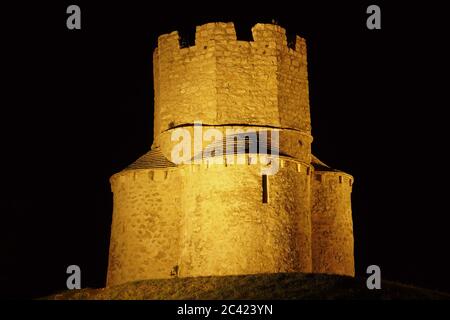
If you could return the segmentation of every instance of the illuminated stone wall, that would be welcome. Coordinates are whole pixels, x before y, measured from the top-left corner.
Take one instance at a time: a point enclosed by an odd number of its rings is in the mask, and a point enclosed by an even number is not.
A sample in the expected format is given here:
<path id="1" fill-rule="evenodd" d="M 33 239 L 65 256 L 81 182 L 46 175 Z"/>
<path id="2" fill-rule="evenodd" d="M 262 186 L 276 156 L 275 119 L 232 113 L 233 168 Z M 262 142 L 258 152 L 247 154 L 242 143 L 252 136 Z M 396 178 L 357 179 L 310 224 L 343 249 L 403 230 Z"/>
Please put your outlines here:
<path id="1" fill-rule="evenodd" d="M 349 275 L 354 275 L 353 234 L 351 203 L 350 197 L 351 193 L 353 178 L 342 172 L 323 171 L 325 172 L 315 172 L 312 181 L 312 205 L 311 209 L 312 219 L 312 232 L 313 272 Z"/>
<path id="2" fill-rule="evenodd" d="M 298 162 L 281 160 L 282 166 L 276 175 L 268 176 L 268 201 L 264 204 L 262 198 L 263 190 L 260 165 L 231 165 L 227 166 L 215 165 L 196 165 L 185 167 L 185 188 L 182 201 L 184 217 L 182 225 L 182 249 L 180 267 L 180 276 L 223 275 L 274 272 L 312 272 L 311 247 L 311 229 L 309 197 L 309 166 Z"/>
<path id="3" fill-rule="evenodd" d="M 181 219 L 181 208 L 179 204 L 181 196 L 180 173 L 178 169 L 173 170 L 155 169 L 138 169 L 134 170 L 127 170 L 112 177 L 111 182 L 114 199 L 113 218 L 111 236 L 107 285 L 111 285 L 140 279 L 155 278 L 169 278 L 172 267 L 178 264 L 179 251 L 180 247 L 179 238 L 179 226 Z"/>
<path id="4" fill-rule="evenodd" d="M 263 190 L 260 164 L 251 164 L 250 158 L 258 155 L 246 155 L 245 164 L 221 165 L 215 164 L 185 165 L 167 170 L 155 169 L 130 169 L 116 175 L 111 180 L 114 197 L 114 207 L 108 279 L 108 285 L 149 278 L 169 278 L 176 266 L 178 276 L 221 275 L 274 272 L 312 272 L 311 241 L 310 180 L 311 167 L 307 164 L 281 157 L 278 174 L 268 177 L 268 202 L 263 204 Z"/>
<path id="5" fill-rule="evenodd" d="M 304 39 L 296 37 L 295 50 L 288 47 L 284 28 L 269 24 L 256 24 L 252 30 L 254 41 L 237 41 L 233 23 L 210 23 L 196 28 L 195 45 L 180 49 L 178 32 L 174 32 L 160 36 L 153 57 L 155 89 L 155 119 L 154 134 L 155 138 L 162 132 L 175 126 L 194 123 L 197 119 L 208 125 L 243 124 L 289 128 L 310 132 L 310 123 L 306 58 L 306 48 Z"/>
<path id="6" fill-rule="evenodd" d="M 141 279 L 276 272 L 315 272 L 354 275 L 352 219 L 351 214 L 351 185 L 354 179 L 349 175 L 330 168 L 311 155 L 312 140 L 310 120 L 305 40 L 296 36 L 294 45 L 288 46 L 285 30 L 276 25 L 258 24 L 252 29 L 253 41 L 237 41 L 233 23 L 210 23 L 196 28 L 195 45 L 180 49 L 178 32 L 160 36 L 153 56 L 155 101 L 154 116 L 154 138 L 151 150 L 125 169 L 111 177 L 114 202 L 107 286 Z M 177 164 L 172 161 L 172 152 L 179 141 L 172 141 L 172 134 L 181 127 L 194 137 L 194 125 L 198 121 L 203 122 L 203 130 L 214 129 L 221 133 L 226 141 L 227 129 L 257 132 L 274 130 L 279 133 L 279 171 L 274 175 L 267 176 L 267 203 L 263 198 L 261 164 L 249 161 L 255 154 L 248 152 L 243 164 Z M 205 150 L 211 142 L 203 139 L 199 148 Z M 192 142 L 190 151 L 193 157 L 196 153 Z"/>

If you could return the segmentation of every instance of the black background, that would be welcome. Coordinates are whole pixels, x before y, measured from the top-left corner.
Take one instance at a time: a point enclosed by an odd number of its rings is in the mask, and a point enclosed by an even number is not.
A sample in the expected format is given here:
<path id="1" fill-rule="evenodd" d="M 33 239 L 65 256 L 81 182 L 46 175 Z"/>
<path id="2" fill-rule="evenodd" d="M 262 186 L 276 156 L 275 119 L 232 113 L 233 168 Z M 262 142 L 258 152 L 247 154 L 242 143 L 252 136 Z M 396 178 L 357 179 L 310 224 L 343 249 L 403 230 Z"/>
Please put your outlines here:
<path id="1" fill-rule="evenodd" d="M 152 142 L 153 95 L 152 54 L 158 35 L 180 29 L 186 35 L 193 34 L 196 25 L 214 21 L 233 21 L 239 33 L 245 35 L 254 23 L 275 20 L 290 33 L 297 33 L 307 39 L 311 113 L 314 140 L 313 151 L 323 162 L 354 175 L 353 203 L 356 273 L 364 278 L 367 265 L 379 264 L 384 279 L 450 292 L 448 245 L 450 238 L 448 230 L 446 143 L 448 75 L 445 70 L 445 11 L 438 4 L 398 2 L 396 7 L 382 2 L 313 2 L 309 1 L 237 2 L 176 2 L 166 3 L 121 1 L 115 2 L 60 1 L 53 3 L 19 3 L 2 7 L 2 65 L 3 85 L 1 113 L 2 161 L 0 240 L 0 296 L 7 298 L 27 298 L 41 296 L 65 289 L 66 267 L 74 263 L 82 268 L 82 287 L 101 287 L 105 285 L 112 206 L 112 197 L 108 179 L 148 150 Z M 372 3 L 380 5 L 382 13 L 382 30 L 366 29 L 366 7 Z M 82 14 L 82 30 L 66 29 L 66 7 L 71 4 L 79 4 Z"/>

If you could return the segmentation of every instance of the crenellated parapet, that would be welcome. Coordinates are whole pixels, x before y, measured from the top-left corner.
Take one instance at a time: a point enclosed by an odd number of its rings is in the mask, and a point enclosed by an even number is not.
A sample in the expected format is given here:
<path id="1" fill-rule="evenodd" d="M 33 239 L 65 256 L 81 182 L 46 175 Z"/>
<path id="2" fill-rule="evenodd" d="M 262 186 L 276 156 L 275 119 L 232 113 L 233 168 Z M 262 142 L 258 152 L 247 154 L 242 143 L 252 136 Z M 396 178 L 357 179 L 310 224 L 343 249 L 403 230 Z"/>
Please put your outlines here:
<path id="1" fill-rule="evenodd" d="M 295 49 L 288 47 L 285 30 L 277 25 L 267 24 L 257 24 L 252 29 L 253 41 L 238 41 L 233 23 L 209 23 L 196 28 L 195 45 L 188 47 L 180 47 L 180 38 L 177 32 L 163 35 L 158 38 L 158 46 L 154 52 L 155 112 L 155 136 L 173 127 L 199 121 L 209 125 L 224 124 L 268 125 L 295 129 L 310 133 L 310 122 L 305 41 L 302 37 L 296 36 Z"/>

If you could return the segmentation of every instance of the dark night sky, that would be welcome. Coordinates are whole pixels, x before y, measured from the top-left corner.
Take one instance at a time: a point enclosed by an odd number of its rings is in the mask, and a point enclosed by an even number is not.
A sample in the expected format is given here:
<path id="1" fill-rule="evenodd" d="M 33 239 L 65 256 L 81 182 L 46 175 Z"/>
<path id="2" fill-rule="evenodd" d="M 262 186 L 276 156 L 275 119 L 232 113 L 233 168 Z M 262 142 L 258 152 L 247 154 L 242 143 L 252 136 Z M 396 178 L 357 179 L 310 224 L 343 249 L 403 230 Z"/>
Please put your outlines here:
<path id="1" fill-rule="evenodd" d="M 442 8 L 404 3 L 394 7 L 376 1 L 382 8 L 382 30 L 370 31 L 365 26 L 367 3 L 341 4 L 322 2 L 313 6 L 302 1 L 244 4 L 208 2 L 186 6 L 174 3 L 158 7 L 151 6 L 154 1 L 93 4 L 85 1 L 72 1 L 55 4 L 23 4 L 3 10 L 2 30 L 6 92 L 2 93 L 1 121 L 2 139 L 2 190 L 0 234 L 0 297 L 23 298 L 35 297 L 65 289 L 66 267 L 75 263 L 82 268 L 82 287 L 100 287 L 105 285 L 112 206 L 112 199 L 108 179 L 148 150 L 151 146 L 153 107 L 152 54 L 158 34 L 181 30 L 188 35 L 198 25 L 213 21 L 232 21 L 242 34 L 257 22 L 269 22 L 274 18 L 291 33 L 297 33 L 307 39 L 314 153 L 325 163 L 354 175 L 353 208 L 356 274 L 363 277 L 369 264 L 379 264 L 384 279 L 450 292 L 448 243 L 450 238 L 447 188 L 441 187 L 447 180 L 445 131 L 448 83 L 441 60 L 445 55 L 441 47 L 448 38 L 443 32 Z M 66 30 L 66 6 L 79 3 L 82 11 L 82 31 Z"/>

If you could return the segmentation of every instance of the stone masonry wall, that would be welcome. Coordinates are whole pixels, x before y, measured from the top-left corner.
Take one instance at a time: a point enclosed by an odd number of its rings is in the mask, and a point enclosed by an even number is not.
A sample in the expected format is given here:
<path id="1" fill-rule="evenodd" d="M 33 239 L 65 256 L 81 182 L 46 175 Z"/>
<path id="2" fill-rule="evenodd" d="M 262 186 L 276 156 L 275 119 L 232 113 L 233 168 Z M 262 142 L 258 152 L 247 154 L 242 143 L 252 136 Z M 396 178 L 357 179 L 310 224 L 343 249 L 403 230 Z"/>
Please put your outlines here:
<path id="1" fill-rule="evenodd" d="M 312 272 L 310 197 L 310 166 L 296 161 L 281 159 L 278 174 L 268 177 L 268 203 L 263 203 L 261 168 L 260 164 L 228 165 L 207 164 L 197 165 L 186 165 L 169 170 L 140 169 L 124 171 L 111 179 L 114 195 L 114 207 L 107 286 L 140 279 L 155 278 L 170 278 L 172 269 L 177 266 L 178 276 L 245 274 L 267 272 Z"/>
<path id="2" fill-rule="evenodd" d="M 309 198 L 309 177 L 307 173 L 307 165 L 289 161 L 283 161 L 283 166 L 276 175 L 268 176 L 268 203 L 263 203 L 262 194 L 262 178 L 259 165 L 233 165 L 229 166 L 217 165 L 194 165 L 185 167 L 185 188 L 182 199 L 184 217 L 182 223 L 182 246 L 180 269 L 180 276 L 220 275 L 243 274 L 270 272 L 312 272 L 311 253 L 311 234 Z"/>
<path id="3" fill-rule="evenodd" d="M 109 261 L 107 285 L 109 286 L 140 279 L 157 278 L 169 278 L 172 268 L 178 264 L 179 250 L 179 235 L 181 215 L 181 208 L 179 204 L 181 194 L 180 175 L 178 169 L 166 170 L 155 170 L 144 169 L 124 171 L 111 177 L 112 190 L 114 195 L 114 202 Z"/>
<path id="4" fill-rule="evenodd" d="M 180 48 L 178 32 L 163 35 L 158 38 L 158 47 L 154 52 L 155 114 L 155 137 L 160 133 L 175 126 L 191 124 L 198 119 L 205 124 L 247 124 L 297 129 L 309 133 L 310 122 L 305 41 L 297 35 L 295 50 L 288 48 L 284 29 L 278 26 L 269 24 L 256 24 L 252 30 L 254 41 L 249 42 L 236 40 L 236 33 L 232 23 L 210 23 L 197 27 L 195 45 L 187 48 Z"/>
<path id="5" fill-rule="evenodd" d="M 341 274 L 354 276 L 354 263 L 353 232 L 351 206 L 351 193 L 353 178 L 345 173 L 341 172 L 316 171 L 312 180 L 312 241 L 313 263 L 313 272 L 320 273 Z"/>

